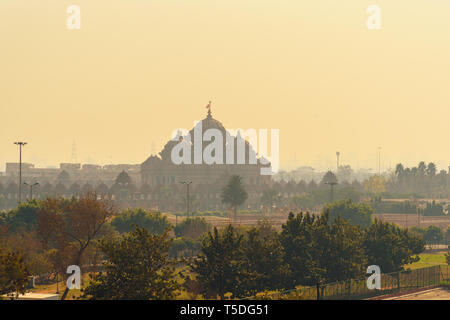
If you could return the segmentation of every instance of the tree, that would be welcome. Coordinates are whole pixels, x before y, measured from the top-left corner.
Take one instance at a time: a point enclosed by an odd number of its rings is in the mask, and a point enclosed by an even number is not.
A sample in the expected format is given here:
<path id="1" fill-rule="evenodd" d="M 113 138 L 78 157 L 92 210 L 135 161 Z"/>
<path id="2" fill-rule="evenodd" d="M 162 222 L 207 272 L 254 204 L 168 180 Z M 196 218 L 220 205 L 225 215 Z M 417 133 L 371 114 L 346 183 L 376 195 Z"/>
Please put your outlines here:
<path id="1" fill-rule="evenodd" d="M 426 227 L 423 237 L 424 239 L 427 244 L 437 244 L 441 242 L 443 240 L 444 236 L 443 232 L 442 232 L 441 228 L 431 225 L 427 228 Z"/>
<path id="2" fill-rule="evenodd" d="M 230 179 L 228 183 L 224 188 L 221 195 L 222 203 L 230 205 L 233 209 L 234 213 L 234 219 L 237 220 L 237 208 L 243 204 L 248 199 L 248 195 L 243 186 L 241 177 L 234 174 Z"/>
<path id="3" fill-rule="evenodd" d="M 253 295 L 261 291 L 279 289 L 284 288 L 285 279 L 288 273 L 288 269 L 283 260 L 284 253 L 280 241 L 278 233 L 271 225 L 268 221 L 261 221 L 257 226 L 250 229 L 244 237 L 242 246 L 245 259 L 243 266 L 244 270 L 243 272 L 246 276 L 243 280 L 243 284 L 245 295 Z"/>
<path id="4" fill-rule="evenodd" d="M 89 285 L 84 289 L 82 298 L 86 299 L 131 300 L 153 300 L 174 299 L 176 291 L 179 287 L 175 278 L 175 271 L 173 262 L 168 259 L 169 249 L 172 244 L 167 229 L 162 235 L 152 235 L 147 229 L 137 227 L 133 232 L 123 235 L 118 239 L 100 241 L 100 248 L 105 256 L 105 272 L 92 276 Z"/>
<path id="5" fill-rule="evenodd" d="M 367 266 L 367 258 L 363 246 L 363 230 L 358 226 L 352 225 L 339 215 L 331 223 L 329 230 L 328 244 L 323 245 L 323 253 L 321 256 L 321 264 L 326 271 L 325 278 L 327 282 L 340 281 L 364 276 Z"/>
<path id="6" fill-rule="evenodd" d="M 293 288 L 299 285 L 313 285 L 324 279 L 325 271 L 321 265 L 319 257 L 323 254 L 322 248 L 320 247 L 318 239 L 327 239 L 328 219 L 323 215 L 319 217 L 307 213 L 305 214 L 301 212 L 295 216 L 291 212 L 286 223 L 282 225 L 282 231 L 280 235 L 280 242 L 283 248 L 284 255 L 283 260 L 289 269 L 289 274 L 286 281 L 285 288 Z"/>
<path id="7" fill-rule="evenodd" d="M 302 193 L 301 195 L 296 195 L 292 197 L 291 196 L 290 202 L 291 206 L 297 209 L 311 208 L 314 206 L 315 202 L 313 198 L 310 194 L 306 193 Z"/>
<path id="8" fill-rule="evenodd" d="M 436 175 L 436 170 L 437 172 L 436 165 L 432 162 L 430 162 L 427 167 L 426 172 L 428 176 L 433 177 Z"/>
<path id="9" fill-rule="evenodd" d="M 377 219 L 365 230 L 364 235 L 364 248 L 368 258 L 369 265 L 379 265 L 383 273 L 389 273 L 403 270 L 403 266 L 419 260 L 418 254 L 424 250 L 424 242 L 422 238 L 390 223 L 385 223 Z"/>
<path id="10" fill-rule="evenodd" d="M 372 175 L 364 184 L 364 189 L 369 193 L 374 194 L 378 194 L 382 193 L 386 191 L 386 181 L 384 177 L 382 176 L 376 175 Z"/>
<path id="11" fill-rule="evenodd" d="M 184 256 L 192 256 L 196 255 L 200 252 L 201 248 L 201 243 L 202 242 L 197 239 L 179 237 L 179 238 L 174 239 L 170 248 L 169 253 L 171 257 L 177 257 L 181 254 L 180 253 Z"/>
<path id="12" fill-rule="evenodd" d="M 71 261 L 70 263 L 81 267 L 82 257 L 84 252 L 98 234 L 108 219 L 115 214 L 115 209 L 109 202 L 97 199 L 97 195 L 93 193 L 89 193 L 82 196 L 78 199 L 74 198 L 70 200 L 51 198 L 44 200 L 38 212 L 38 217 L 37 221 L 39 232 L 46 246 L 50 244 L 56 245 L 56 248 L 65 254 L 72 250 Z M 67 287 L 61 299 L 64 300 L 69 290 Z"/>
<path id="13" fill-rule="evenodd" d="M 158 212 L 149 212 L 143 209 L 139 208 L 137 209 L 130 209 L 124 210 L 121 214 L 117 216 L 111 221 L 111 225 L 118 231 L 122 233 L 130 232 L 134 230 L 136 226 L 138 226 L 147 229 L 150 233 L 155 234 L 162 234 L 165 230 L 171 226 L 170 222 L 167 219 L 167 217 Z"/>
<path id="14" fill-rule="evenodd" d="M 29 232 L 36 229 L 37 223 L 37 213 L 39 209 L 40 205 L 38 200 L 33 199 L 29 201 L 21 203 L 18 207 L 7 212 L 5 221 L 9 231 L 16 233 L 19 231 Z"/>
<path id="15" fill-rule="evenodd" d="M 28 283 L 29 272 L 27 266 L 25 265 L 23 256 L 20 253 L 8 251 L 0 247 L 0 295 L 5 294 L 12 298 L 17 298 L 18 295 L 25 293 L 25 290 Z"/>
<path id="16" fill-rule="evenodd" d="M 197 273 L 197 280 L 200 286 L 201 293 L 206 297 L 211 297 L 215 298 L 217 295 L 223 300 L 226 293 L 230 292 L 238 296 L 243 294 L 242 285 L 243 276 L 242 271 L 243 258 L 242 245 L 243 236 L 238 234 L 235 230 L 232 225 L 229 225 L 219 233 L 216 227 L 202 240 L 201 256 L 190 263 L 193 272 Z"/>
<path id="17" fill-rule="evenodd" d="M 281 197 L 278 193 L 276 189 L 272 188 L 268 188 L 264 190 L 261 199 L 261 203 L 264 205 L 268 206 L 272 212 L 272 210 L 273 206 L 279 203 L 281 199 Z"/>
<path id="18" fill-rule="evenodd" d="M 196 217 L 194 218 L 188 218 L 183 221 L 177 225 L 174 229 L 175 235 L 178 237 L 184 237 L 194 239 L 198 238 L 211 229 L 211 225 L 203 218 Z"/>
<path id="19" fill-rule="evenodd" d="M 361 228 L 350 224 L 339 215 L 330 222 L 329 212 L 325 211 L 320 217 L 301 213 L 295 217 L 291 213 L 288 220 L 283 227 L 280 238 L 284 253 L 284 262 L 289 268 L 289 277 L 285 287 L 294 287 L 298 285 L 314 285 L 321 281 L 339 281 L 362 276 L 367 266 L 367 257 L 363 248 L 363 232 Z"/>
<path id="20" fill-rule="evenodd" d="M 344 219 L 350 223 L 354 225 L 358 225 L 362 227 L 368 227 L 371 223 L 371 216 L 373 212 L 372 208 L 368 205 L 363 203 L 359 204 L 355 204 L 352 200 L 348 199 L 346 200 L 342 200 L 326 205 L 323 210 L 325 211 L 329 211 L 330 219 L 332 221 L 340 215 Z"/>

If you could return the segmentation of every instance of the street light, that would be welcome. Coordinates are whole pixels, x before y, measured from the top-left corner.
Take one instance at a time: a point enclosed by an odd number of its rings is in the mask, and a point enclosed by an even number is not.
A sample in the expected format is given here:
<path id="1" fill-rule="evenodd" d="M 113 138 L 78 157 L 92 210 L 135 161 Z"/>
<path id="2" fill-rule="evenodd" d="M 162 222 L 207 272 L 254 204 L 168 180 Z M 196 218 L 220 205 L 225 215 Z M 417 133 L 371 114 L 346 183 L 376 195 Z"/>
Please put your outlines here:
<path id="1" fill-rule="evenodd" d="M 190 201 L 189 194 L 189 188 L 192 183 L 192 181 L 182 181 L 179 183 L 184 184 L 185 184 L 187 188 L 186 207 L 187 205 L 186 212 L 187 217 L 189 217 L 189 205 Z"/>
<path id="2" fill-rule="evenodd" d="M 22 146 L 24 146 L 28 143 L 19 141 L 18 142 L 14 142 L 14 144 L 19 145 L 20 154 L 19 163 L 19 191 L 18 200 L 19 204 L 21 203 L 22 185 L 22 180 L 21 182 L 22 176 Z"/>
<path id="3" fill-rule="evenodd" d="M 33 186 L 40 185 L 38 184 L 40 183 L 36 182 L 33 184 L 29 184 L 25 182 L 24 181 L 24 185 L 26 185 L 30 187 L 30 200 L 34 199 L 33 198 L 33 196 L 32 189 L 33 191 Z"/>

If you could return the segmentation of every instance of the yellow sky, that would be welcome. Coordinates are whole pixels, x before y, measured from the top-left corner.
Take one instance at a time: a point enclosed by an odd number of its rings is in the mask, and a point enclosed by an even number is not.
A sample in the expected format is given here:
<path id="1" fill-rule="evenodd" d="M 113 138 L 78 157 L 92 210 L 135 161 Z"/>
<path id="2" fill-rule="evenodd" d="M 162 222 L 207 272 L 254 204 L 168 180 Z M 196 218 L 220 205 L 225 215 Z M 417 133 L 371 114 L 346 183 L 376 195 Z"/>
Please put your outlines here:
<path id="1" fill-rule="evenodd" d="M 84 162 L 91 159 L 98 163 L 141 163 L 150 154 L 152 141 L 158 152 L 175 128 L 192 128 L 194 121 L 205 117 L 207 100 L 213 100 L 213 116 L 229 128 L 280 129 L 280 161 L 282 167 L 295 165 L 334 166 L 335 151 L 341 151 L 342 162 L 357 167 L 376 168 L 376 148 L 381 145 L 383 168 L 399 162 L 414 166 L 419 160 L 434 161 L 445 168 L 450 164 L 450 149 L 447 145 L 450 127 L 450 2 L 441 0 L 318 0 L 312 1 L 276 0 L 0 0 L 0 171 L 7 161 L 17 161 L 17 148 L 12 142 L 20 139 L 29 142 L 24 151 L 24 161 L 49 165 L 70 161 L 73 141 L 77 144 L 78 161 Z M 382 30 L 370 32 L 366 27 L 366 9 L 373 3 L 382 8 Z M 70 31 L 66 28 L 67 8 L 71 3 L 81 7 L 81 30 Z"/>

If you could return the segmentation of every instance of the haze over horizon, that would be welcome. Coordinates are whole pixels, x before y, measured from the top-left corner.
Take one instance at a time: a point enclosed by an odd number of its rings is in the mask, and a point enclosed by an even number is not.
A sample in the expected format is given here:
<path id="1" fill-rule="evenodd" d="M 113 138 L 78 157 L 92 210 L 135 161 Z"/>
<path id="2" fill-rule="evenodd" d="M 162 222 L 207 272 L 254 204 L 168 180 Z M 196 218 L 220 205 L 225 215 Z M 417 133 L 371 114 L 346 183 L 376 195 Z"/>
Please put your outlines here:
<path id="1" fill-rule="evenodd" d="M 441 169 L 448 169 L 450 154 L 444 139 L 450 135 L 450 59 L 450 19 L 450 2 L 414 0 L 376 1 L 382 10 L 382 29 L 370 32 L 366 27 L 366 9 L 373 1 L 349 0 L 345 1 L 323 0 L 306 3 L 290 0 L 237 0 L 149 1 L 133 0 L 61 1 L 3 0 L 0 4 L 0 34 L 3 40 L 0 55 L 0 171 L 4 171 L 5 162 L 18 162 L 18 148 L 12 142 L 22 140 L 30 143 L 24 148 L 23 161 L 42 166 L 71 162 L 72 142 L 76 141 L 78 162 L 113 163 L 142 163 L 151 153 L 153 143 L 157 154 L 177 128 L 191 129 L 196 121 L 206 117 L 206 104 L 212 99 L 212 116 L 229 129 L 280 129 L 280 169 L 304 165 L 322 168 L 336 168 L 336 151 L 341 151 L 341 163 L 357 168 L 377 168 L 377 147 L 381 145 L 382 171 L 400 162 L 407 166 L 416 166 L 419 161 L 433 162 Z M 72 4 L 81 6 L 82 30 L 66 29 L 67 7 Z"/>

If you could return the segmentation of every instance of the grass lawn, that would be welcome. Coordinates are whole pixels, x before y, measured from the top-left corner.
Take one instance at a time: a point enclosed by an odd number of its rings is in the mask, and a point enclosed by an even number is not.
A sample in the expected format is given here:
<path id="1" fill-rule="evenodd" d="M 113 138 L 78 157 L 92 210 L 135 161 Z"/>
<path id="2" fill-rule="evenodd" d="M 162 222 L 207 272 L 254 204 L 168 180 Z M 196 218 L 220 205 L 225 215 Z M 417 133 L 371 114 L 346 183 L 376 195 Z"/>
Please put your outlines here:
<path id="1" fill-rule="evenodd" d="M 445 256 L 445 251 L 441 251 L 443 252 L 431 253 L 424 253 L 419 255 L 420 259 L 419 261 L 405 266 L 405 268 L 416 269 L 428 267 L 436 265 L 445 264 L 447 264 Z"/>

